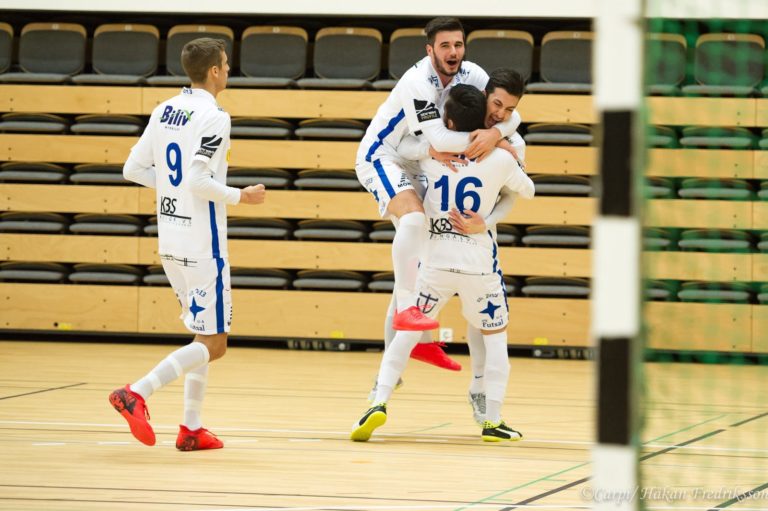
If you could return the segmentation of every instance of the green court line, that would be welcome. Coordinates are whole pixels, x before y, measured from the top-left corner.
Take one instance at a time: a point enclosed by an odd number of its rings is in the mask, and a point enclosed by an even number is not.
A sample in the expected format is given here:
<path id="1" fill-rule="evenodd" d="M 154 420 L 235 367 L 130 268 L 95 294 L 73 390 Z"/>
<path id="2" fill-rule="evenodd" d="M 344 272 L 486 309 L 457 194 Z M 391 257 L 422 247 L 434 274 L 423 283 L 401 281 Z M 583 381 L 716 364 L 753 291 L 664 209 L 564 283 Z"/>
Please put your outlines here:
<path id="1" fill-rule="evenodd" d="M 450 423 L 446 423 L 431 427 L 417 430 L 410 431 L 402 433 L 400 434 L 414 434 L 433 430 L 447 426 L 453 424 L 449 422 Z"/>
<path id="2" fill-rule="evenodd" d="M 560 471 L 550 474 L 529 482 L 513 487 L 490 496 L 471 503 L 465 506 L 455 508 L 454 511 L 462 511 L 476 505 L 485 503 L 498 497 L 519 489 L 524 488 L 543 481 L 552 480 L 551 478 L 555 477 L 582 467 L 591 464 L 591 460 Z M 674 435 L 681 432 L 686 431 L 707 423 L 720 419 L 729 414 L 723 414 L 689 426 L 646 442 L 643 445 Z"/>
<path id="3" fill-rule="evenodd" d="M 726 413 L 699 423 L 692 425 L 674 432 L 646 441 L 641 445 L 649 444 L 685 431 L 692 429 L 699 426 L 719 419 L 730 414 Z"/>
<path id="4" fill-rule="evenodd" d="M 460 511 L 476 505 L 485 503 L 489 500 L 494 499 L 500 496 L 516 490 L 524 488 L 545 480 L 551 477 L 566 473 L 581 467 L 591 464 L 591 462 L 585 462 L 580 464 L 560 471 L 523 484 L 503 491 L 480 500 L 473 502 L 466 506 L 457 508 L 453 511 Z"/>

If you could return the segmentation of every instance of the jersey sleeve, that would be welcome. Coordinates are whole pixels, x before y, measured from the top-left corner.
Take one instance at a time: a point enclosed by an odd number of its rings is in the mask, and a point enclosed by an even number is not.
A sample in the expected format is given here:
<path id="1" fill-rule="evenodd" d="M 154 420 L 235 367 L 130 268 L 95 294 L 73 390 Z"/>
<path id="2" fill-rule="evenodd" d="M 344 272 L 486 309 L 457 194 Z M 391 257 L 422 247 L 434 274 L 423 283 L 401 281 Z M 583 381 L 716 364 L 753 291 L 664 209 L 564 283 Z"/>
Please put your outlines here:
<path id="1" fill-rule="evenodd" d="M 130 154 L 130 159 L 139 166 L 146 168 L 151 166 L 155 163 L 154 158 L 153 144 L 154 136 L 154 127 L 156 123 L 156 117 L 153 113 L 144 131 L 137 142 L 132 148 Z"/>
<path id="2" fill-rule="evenodd" d="M 411 77 L 411 79 L 407 80 L 399 91 L 401 106 L 403 109 L 410 133 L 415 133 L 423 130 L 424 124 L 437 121 L 442 123 L 440 111 L 437 106 L 437 94 L 434 86 L 426 81 L 420 82 Z"/>
<path id="3" fill-rule="evenodd" d="M 217 110 L 216 114 L 206 118 L 201 127 L 197 130 L 194 151 L 194 160 L 199 160 L 207 164 L 210 169 L 215 172 L 221 162 L 222 158 L 226 158 L 226 153 L 229 147 L 229 142 L 231 127 L 230 116 L 225 112 Z"/>
<path id="4" fill-rule="evenodd" d="M 531 199 L 535 196 L 535 187 L 533 182 L 529 176 L 523 171 L 513 157 L 508 153 L 504 152 L 506 161 L 505 166 L 509 170 L 509 175 L 505 181 L 504 186 L 517 193 L 524 198 Z"/>

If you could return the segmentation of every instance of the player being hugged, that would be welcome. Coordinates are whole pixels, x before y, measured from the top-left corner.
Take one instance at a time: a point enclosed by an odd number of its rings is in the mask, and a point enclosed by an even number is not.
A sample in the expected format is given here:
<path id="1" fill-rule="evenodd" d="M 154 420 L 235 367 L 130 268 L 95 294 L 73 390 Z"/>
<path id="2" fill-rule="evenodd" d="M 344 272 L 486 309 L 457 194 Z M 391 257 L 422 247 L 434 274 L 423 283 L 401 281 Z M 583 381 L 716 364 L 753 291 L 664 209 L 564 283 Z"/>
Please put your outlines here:
<path id="1" fill-rule="evenodd" d="M 192 84 L 178 95 L 158 105 L 153 111 L 146 129 L 132 150 L 123 170 L 124 178 L 156 190 L 159 254 L 164 270 L 182 308 L 181 317 L 184 324 L 195 336 L 191 343 L 171 353 L 152 370 L 134 383 L 115 390 L 109 396 L 110 403 L 127 421 L 134 438 L 147 445 L 154 445 L 156 440 L 145 401 L 156 391 L 185 374 L 184 397 L 184 418 L 177 437 L 176 448 L 183 451 L 223 448 L 222 441 L 201 425 L 201 409 L 207 384 L 208 364 L 225 355 L 232 317 L 232 305 L 227 243 L 227 204 L 259 204 L 265 201 L 265 187 L 259 184 L 241 189 L 226 186 L 226 178 L 230 147 L 231 117 L 216 104 L 216 95 L 226 88 L 229 66 L 223 40 L 200 38 L 187 43 L 182 50 L 181 62 Z"/>

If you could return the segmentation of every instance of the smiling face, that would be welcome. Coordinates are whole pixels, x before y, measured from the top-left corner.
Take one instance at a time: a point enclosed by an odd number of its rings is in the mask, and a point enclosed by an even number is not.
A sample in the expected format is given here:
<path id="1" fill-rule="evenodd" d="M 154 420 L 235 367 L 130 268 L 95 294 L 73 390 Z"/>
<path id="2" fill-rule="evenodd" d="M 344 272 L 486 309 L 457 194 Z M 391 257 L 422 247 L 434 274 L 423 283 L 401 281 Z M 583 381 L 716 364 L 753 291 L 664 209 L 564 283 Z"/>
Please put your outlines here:
<path id="1" fill-rule="evenodd" d="M 520 101 L 520 98 L 511 94 L 501 87 L 497 87 L 487 95 L 485 125 L 486 128 L 490 128 L 497 124 L 508 120 Z"/>
<path id="2" fill-rule="evenodd" d="M 458 73 L 465 55 L 464 37 L 462 31 L 440 31 L 435 36 L 435 40 L 433 45 L 426 45 L 427 52 L 431 59 L 433 67 L 437 72 L 444 86 Z"/>

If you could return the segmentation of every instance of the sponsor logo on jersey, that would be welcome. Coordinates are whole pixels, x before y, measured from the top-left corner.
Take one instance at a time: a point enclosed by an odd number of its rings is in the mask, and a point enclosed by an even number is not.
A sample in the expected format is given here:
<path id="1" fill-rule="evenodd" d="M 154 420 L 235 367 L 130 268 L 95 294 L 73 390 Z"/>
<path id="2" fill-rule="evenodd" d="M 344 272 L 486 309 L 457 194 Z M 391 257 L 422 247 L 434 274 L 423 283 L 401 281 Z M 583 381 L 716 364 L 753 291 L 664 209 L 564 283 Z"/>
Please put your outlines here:
<path id="1" fill-rule="evenodd" d="M 183 126 L 190 122 L 194 111 L 189 111 L 181 109 L 174 109 L 172 105 L 167 105 L 164 110 L 160 120 L 160 124 L 166 124 L 170 126 Z"/>
<path id="2" fill-rule="evenodd" d="M 442 217 L 440 218 L 430 218 L 430 232 L 433 234 L 440 234 L 453 233 L 453 229 L 451 224 L 448 218 Z"/>
<path id="3" fill-rule="evenodd" d="M 179 199 L 177 198 L 165 196 L 161 196 L 159 199 L 158 208 L 159 212 L 158 219 L 158 223 L 180 227 L 189 228 L 192 224 L 192 218 L 189 216 L 185 216 L 177 214 L 178 209 Z"/>
<path id="4" fill-rule="evenodd" d="M 206 156 L 204 157 L 212 158 L 216 151 L 223 141 L 222 137 L 214 135 L 209 137 L 202 137 L 201 143 L 200 147 L 196 153 L 196 155 Z"/>
<path id="5" fill-rule="evenodd" d="M 178 199 L 164 196 L 162 196 L 160 202 L 160 214 L 176 214 L 176 203 Z"/>
<path id="6" fill-rule="evenodd" d="M 414 105 L 416 112 L 417 118 L 419 122 L 423 122 L 440 118 L 440 114 L 435 104 L 435 103 L 422 100 L 414 99 Z"/>
<path id="7" fill-rule="evenodd" d="M 439 88 L 439 80 L 437 76 L 435 75 L 430 75 L 428 79 L 429 81 L 434 87 Z"/>

